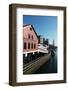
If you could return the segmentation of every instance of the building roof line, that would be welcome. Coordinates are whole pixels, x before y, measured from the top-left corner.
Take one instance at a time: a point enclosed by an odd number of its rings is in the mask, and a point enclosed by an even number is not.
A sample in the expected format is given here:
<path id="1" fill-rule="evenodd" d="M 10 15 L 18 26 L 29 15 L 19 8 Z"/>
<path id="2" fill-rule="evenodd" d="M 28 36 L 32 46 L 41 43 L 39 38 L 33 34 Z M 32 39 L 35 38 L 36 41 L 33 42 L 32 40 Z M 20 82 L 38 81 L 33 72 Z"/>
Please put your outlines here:
<path id="1" fill-rule="evenodd" d="M 38 39 L 38 36 L 35 29 L 33 25 L 29 24 L 24 24 L 23 27 L 30 26 L 34 29 L 33 30 L 35 33 Z"/>

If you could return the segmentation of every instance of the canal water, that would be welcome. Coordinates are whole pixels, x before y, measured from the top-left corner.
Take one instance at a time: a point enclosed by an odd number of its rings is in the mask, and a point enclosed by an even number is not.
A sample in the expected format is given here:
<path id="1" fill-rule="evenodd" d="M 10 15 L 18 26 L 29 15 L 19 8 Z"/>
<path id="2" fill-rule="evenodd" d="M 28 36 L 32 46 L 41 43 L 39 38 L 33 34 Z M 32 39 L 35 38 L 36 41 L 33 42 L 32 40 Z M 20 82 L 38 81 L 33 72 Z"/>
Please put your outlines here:
<path id="1" fill-rule="evenodd" d="M 42 66 L 35 72 L 33 73 L 36 74 L 42 74 L 49 73 L 47 74 L 52 73 L 57 73 L 57 51 L 53 51 L 55 52 L 55 55 L 54 56 L 50 56 L 52 57 Z"/>

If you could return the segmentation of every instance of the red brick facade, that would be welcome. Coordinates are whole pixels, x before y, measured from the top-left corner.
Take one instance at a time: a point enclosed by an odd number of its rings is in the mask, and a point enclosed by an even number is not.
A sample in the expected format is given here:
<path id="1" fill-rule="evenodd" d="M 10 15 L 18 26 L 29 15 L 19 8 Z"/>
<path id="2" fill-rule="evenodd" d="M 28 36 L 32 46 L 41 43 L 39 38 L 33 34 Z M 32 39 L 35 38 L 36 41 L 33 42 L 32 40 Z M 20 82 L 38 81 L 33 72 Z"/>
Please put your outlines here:
<path id="1" fill-rule="evenodd" d="M 23 28 L 23 51 L 26 52 L 33 51 L 38 49 L 38 38 L 36 33 L 32 25 L 24 25 Z"/>

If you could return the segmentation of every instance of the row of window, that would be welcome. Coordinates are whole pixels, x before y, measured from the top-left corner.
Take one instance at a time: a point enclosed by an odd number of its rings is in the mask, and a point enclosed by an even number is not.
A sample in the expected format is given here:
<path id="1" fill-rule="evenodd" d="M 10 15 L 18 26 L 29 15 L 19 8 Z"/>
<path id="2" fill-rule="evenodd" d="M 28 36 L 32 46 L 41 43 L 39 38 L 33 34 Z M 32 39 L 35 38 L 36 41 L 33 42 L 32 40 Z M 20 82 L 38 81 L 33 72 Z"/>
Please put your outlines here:
<path id="1" fill-rule="evenodd" d="M 30 43 L 28 43 L 28 50 L 29 49 L 35 49 L 36 48 L 36 44 Z M 27 49 L 27 43 L 25 41 L 24 44 L 24 49 Z"/>
<path id="2" fill-rule="evenodd" d="M 28 34 L 28 39 L 32 39 L 33 41 L 33 35 Z"/>

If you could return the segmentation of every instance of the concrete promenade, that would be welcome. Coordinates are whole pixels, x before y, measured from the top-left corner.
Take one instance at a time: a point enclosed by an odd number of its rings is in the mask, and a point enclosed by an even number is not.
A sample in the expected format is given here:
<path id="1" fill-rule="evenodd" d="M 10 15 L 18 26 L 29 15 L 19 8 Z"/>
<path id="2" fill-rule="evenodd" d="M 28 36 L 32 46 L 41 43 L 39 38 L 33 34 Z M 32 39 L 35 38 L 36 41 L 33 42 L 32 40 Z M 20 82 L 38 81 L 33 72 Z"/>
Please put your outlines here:
<path id="1" fill-rule="evenodd" d="M 23 74 L 32 74 L 33 73 L 42 66 L 42 65 L 48 61 L 51 56 L 51 52 L 47 54 L 41 57 L 40 57 L 37 59 L 36 60 L 24 65 L 23 68 Z"/>

